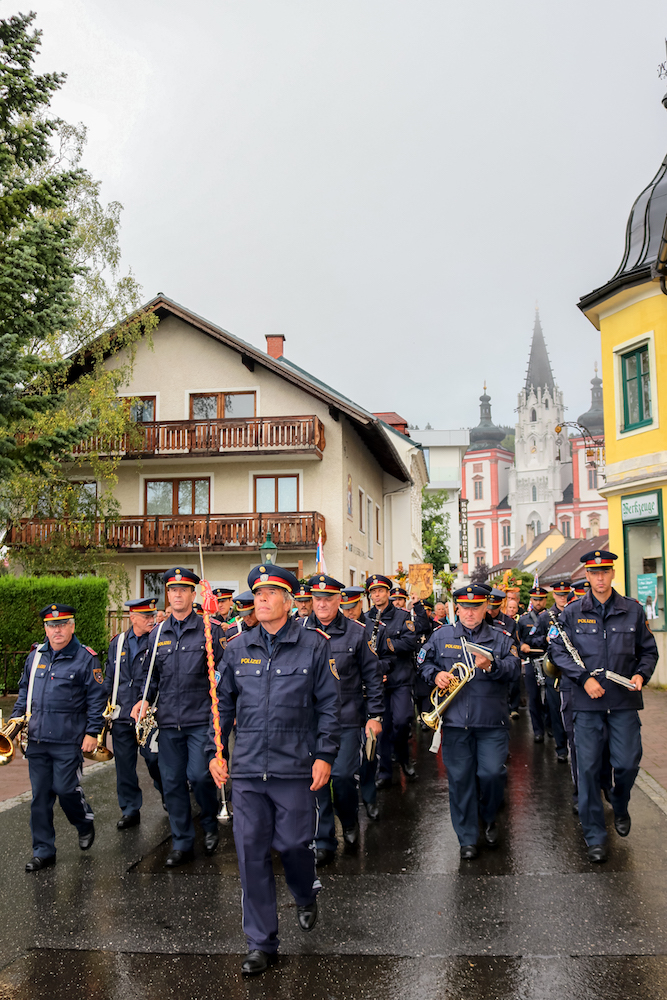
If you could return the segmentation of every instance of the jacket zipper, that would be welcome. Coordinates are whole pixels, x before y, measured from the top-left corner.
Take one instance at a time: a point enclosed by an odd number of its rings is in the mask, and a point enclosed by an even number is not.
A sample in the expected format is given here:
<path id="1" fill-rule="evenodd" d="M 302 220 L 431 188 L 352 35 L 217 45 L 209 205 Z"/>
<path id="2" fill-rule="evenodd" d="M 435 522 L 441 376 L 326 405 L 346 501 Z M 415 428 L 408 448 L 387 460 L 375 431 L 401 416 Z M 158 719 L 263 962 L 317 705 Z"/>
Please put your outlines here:
<path id="1" fill-rule="evenodd" d="M 269 703 L 270 667 L 272 658 L 270 655 L 267 662 L 267 667 L 266 702 L 265 709 L 266 717 L 268 720 Z M 266 740 L 265 758 L 266 762 L 265 767 L 266 769 L 263 775 L 263 780 L 267 782 L 268 762 L 268 731 L 267 729 Z"/>

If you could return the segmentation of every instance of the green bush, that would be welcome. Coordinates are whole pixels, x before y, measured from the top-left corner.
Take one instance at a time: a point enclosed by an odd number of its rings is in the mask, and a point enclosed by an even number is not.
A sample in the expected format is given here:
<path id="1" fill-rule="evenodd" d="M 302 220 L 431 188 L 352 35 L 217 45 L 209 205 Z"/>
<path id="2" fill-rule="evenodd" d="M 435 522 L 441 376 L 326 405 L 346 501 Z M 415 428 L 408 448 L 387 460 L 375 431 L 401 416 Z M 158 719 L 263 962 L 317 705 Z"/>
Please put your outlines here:
<path id="1" fill-rule="evenodd" d="M 50 603 L 70 604 L 76 611 L 76 633 L 81 642 L 101 653 L 108 648 L 107 611 L 109 583 L 107 579 L 92 576 L 67 578 L 55 576 L 25 577 L 2 576 L 0 580 L 0 649 L 3 654 L 16 650 L 29 650 L 33 642 L 44 640 L 44 627 L 38 612 Z"/>

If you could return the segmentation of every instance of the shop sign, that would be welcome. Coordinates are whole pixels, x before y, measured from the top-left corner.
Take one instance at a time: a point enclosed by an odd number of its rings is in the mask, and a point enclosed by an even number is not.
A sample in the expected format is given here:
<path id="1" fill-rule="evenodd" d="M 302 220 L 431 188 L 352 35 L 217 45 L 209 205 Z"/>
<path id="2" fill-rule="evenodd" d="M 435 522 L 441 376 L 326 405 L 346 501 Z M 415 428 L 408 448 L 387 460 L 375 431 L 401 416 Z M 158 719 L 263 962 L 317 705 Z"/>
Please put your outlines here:
<path id="1" fill-rule="evenodd" d="M 645 495 L 623 498 L 621 500 L 621 510 L 623 522 L 655 518 L 659 518 L 658 493 L 654 493 Z"/>

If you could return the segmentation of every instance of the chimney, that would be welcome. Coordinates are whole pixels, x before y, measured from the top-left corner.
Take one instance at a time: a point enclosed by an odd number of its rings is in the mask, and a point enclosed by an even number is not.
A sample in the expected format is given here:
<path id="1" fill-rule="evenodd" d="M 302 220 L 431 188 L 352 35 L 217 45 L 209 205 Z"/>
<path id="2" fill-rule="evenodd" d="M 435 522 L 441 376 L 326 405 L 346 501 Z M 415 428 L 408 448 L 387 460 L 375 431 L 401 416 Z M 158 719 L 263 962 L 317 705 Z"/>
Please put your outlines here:
<path id="1" fill-rule="evenodd" d="M 284 353 L 283 345 L 286 338 L 282 335 L 270 335 L 266 334 L 267 348 L 267 354 L 273 358 L 280 359 Z"/>

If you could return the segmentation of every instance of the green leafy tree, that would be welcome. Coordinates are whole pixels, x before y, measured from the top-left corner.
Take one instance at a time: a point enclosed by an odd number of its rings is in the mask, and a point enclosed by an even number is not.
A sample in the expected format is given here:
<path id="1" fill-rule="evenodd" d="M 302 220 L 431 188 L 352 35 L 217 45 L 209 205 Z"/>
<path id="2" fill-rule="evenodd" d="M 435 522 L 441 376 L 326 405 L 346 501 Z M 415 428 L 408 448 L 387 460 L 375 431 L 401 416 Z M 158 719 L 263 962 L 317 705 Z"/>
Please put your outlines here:
<path id="1" fill-rule="evenodd" d="M 106 544 L 105 527 L 119 515 L 112 493 L 119 456 L 112 442 L 133 429 L 128 405 L 118 399 L 118 391 L 129 381 L 137 340 L 150 335 L 158 320 L 140 308 L 140 288 L 133 275 L 120 272 L 120 204 L 102 205 L 99 185 L 81 165 L 86 138 L 85 127 L 71 125 L 48 115 L 49 100 L 65 79 L 60 73 L 37 75 L 32 67 L 42 33 L 31 30 L 34 13 L 0 20 L 0 516 L 14 524 L 28 517 L 52 517 L 63 525 L 37 544 L 12 551 L 11 558 L 32 574 L 103 572 L 114 581 L 117 600 L 126 586 Z M 95 490 L 71 483 L 73 476 L 97 483 Z"/>
<path id="2" fill-rule="evenodd" d="M 450 513 L 443 511 L 443 505 L 448 499 L 448 494 L 446 490 L 428 491 L 425 486 L 422 490 L 422 542 L 424 561 L 433 564 L 434 573 L 438 574 L 450 560 L 448 544 L 450 535 Z"/>

